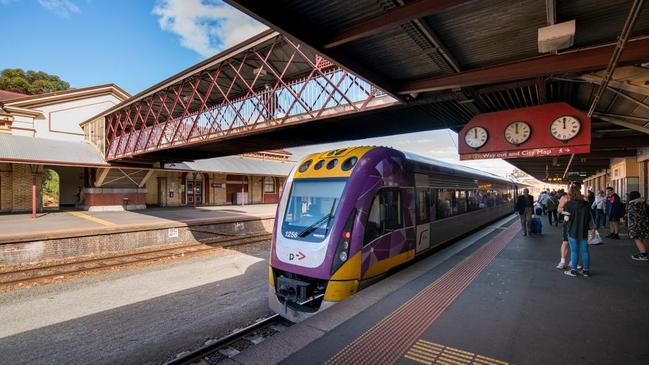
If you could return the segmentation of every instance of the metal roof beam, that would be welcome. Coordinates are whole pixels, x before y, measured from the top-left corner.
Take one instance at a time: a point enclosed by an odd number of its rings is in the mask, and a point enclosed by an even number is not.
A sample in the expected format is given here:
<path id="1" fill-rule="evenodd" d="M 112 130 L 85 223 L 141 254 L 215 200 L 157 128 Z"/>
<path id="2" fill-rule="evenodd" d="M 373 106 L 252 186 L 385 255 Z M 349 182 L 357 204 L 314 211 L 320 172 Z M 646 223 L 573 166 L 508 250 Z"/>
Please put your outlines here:
<path id="1" fill-rule="evenodd" d="M 369 18 L 335 32 L 332 37 L 325 41 L 323 47 L 326 49 L 331 48 L 365 37 L 378 33 L 388 28 L 394 27 L 413 20 L 440 12 L 453 6 L 461 4 L 468 0 L 419 0 L 414 2 L 401 6 L 374 17 Z"/>
<path id="2" fill-rule="evenodd" d="M 551 75 L 570 73 L 585 72 L 605 68 L 608 64 L 612 53 L 615 48 L 615 44 L 601 46 L 582 49 L 528 59 L 516 62 L 469 70 L 454 74 L 406 82 L 397 87 L 397 94 L 408 94 L 473 86 L 528 79 Z M 628 42 L 619 59 L 619 64 L 626 64 L 649 60 L 649 38 L 636 39 Z"/>
<path id="3" fill-rule="evenodd" d="M 647 134 L 649 134 L 649 128 L 633 123 L 612 117 L 604 115 L 598 113 L 594 113 L 594 116 L 599 119 L 610 123 L 616 125 L 631 129 Z"/>

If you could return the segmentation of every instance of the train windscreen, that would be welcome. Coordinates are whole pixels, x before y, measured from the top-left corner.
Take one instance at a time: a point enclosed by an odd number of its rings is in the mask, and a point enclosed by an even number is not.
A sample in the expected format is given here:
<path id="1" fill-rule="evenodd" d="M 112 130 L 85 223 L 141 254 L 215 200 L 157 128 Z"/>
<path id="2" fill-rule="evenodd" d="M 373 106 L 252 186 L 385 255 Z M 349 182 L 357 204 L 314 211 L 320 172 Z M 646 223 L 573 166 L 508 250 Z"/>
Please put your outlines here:
<path id="1" fill-rule="evenodd" d="M 307 179 L 302 180 L 298 179 L 293 181 L 282 226 L 282 234 L 287 238 L 313 242 L 320 242 L 326 237 L 334 221 L 338 204 L 340 202 L 345 185 L 347 179 L 319 179 L 315 180 Z"/>

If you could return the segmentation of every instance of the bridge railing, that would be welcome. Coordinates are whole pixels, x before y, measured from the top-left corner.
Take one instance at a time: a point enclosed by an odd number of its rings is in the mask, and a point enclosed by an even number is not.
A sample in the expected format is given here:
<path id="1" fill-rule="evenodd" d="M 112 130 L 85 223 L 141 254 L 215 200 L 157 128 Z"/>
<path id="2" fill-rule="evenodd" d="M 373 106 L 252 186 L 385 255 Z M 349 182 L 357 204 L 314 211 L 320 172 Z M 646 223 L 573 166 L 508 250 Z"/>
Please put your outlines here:
<path id="1" fill-rule="evenodd" d="M 207 107 L 208 94 L 202 95 L 197 87 L 205 78 L 187 82 L 168 92 L 151 97 L 148 101 L 144 101 L 107 116 L 107 159 L 116 159 L 156 150 L 214 140 L 231 135 L 243 134 L 305 120 L 315 120 L 327 115 L 363 110 L 374 104 L 380 99 L 392 98 L 362 79 L 333 65 L 326 60 L 316 56 L 312 71 L 306 76 L 286 82 L 278 74 L 272 85 L 267 82 L 262 90 L 256 91 L 246 84 L 250 92 L 240 97 L 229 99 L 225 90 L 217 83 L 218 71 L 208 75 L 212 82 L 208 92 L 217 93 L 222 97 L 222 102 Z M 159 121 L 162 109 L 172 116 L 177 105 L 185 110 L 181 116 Z M 195 111 L 190 111 L 193 100 L 203 104 Z M 190 97 L 184 96 L 185 101 L 181 94 L 187 95 L 187 90 L 191 90 Z M 153 107 L 154 100 L 159 107 L 157 112 Z M 175 99 L 169 109 L 169 98 Z M 142 123 L 153 118 L 153 123 Z"/>

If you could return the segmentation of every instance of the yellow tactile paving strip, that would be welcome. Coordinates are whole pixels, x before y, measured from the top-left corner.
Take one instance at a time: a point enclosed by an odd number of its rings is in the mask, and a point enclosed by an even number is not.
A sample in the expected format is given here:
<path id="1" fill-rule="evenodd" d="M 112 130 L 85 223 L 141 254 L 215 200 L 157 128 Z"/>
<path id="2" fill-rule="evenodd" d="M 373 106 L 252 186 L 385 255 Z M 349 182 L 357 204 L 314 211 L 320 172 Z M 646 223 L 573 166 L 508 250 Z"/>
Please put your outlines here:
<path id="1" fill-rule="evenodd" d="M 107 226 L 112 226 L 116 225 L 116 224 L 109 221 L 94 217 L 85 213 L 77 211 L 71 211 L 73 212 L 68 212 L 68 213 L 77 217 L 98 223 Z"/>
<path id="2" fill-rule="evenodd" d="M 421 364 L 431 365 L 435 364 L 450 365 L 509 365 L 510 363 L 469 352 L 420 339 L 404 354 L 404 358 Z"/>

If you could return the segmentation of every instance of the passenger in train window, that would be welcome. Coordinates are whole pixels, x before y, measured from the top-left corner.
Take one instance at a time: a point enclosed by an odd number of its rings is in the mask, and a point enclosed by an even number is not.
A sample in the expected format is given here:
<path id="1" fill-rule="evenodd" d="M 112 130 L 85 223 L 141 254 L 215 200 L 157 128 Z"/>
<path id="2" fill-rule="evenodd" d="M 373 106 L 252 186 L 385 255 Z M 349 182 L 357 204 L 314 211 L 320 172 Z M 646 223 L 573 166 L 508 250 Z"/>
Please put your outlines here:
<path id="1" fill-rule="evenodd" d="M 516 209 L 520 216 L 521 224 L 524 234 L 524 236 L 527 236 L 530 230 L 532 212 L 533 204 L 533 197 L 529 193 L 529 189 L 524 187 L 523 191 L 523 195 L 519 196 L 516 204 Z"/>
<path id="2" fill-rule="evenodd" d="M 568 192 L 569 199 L 564 208 L 564 219 L 567 223 L 568 239 L 571 251 L 570 270 L 564 272 L 565 274 L 573 277 L 578 275 L 578 265 L 580 253 L 582 258 L 583 266 L 582 275 L 586 277 L 590 276 L 590 263 L 588 241 L 588 231 L 594 227 L 590 204 L 585 200 L 578 187 L 573 185 Z"/>

